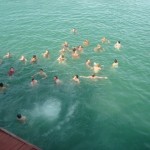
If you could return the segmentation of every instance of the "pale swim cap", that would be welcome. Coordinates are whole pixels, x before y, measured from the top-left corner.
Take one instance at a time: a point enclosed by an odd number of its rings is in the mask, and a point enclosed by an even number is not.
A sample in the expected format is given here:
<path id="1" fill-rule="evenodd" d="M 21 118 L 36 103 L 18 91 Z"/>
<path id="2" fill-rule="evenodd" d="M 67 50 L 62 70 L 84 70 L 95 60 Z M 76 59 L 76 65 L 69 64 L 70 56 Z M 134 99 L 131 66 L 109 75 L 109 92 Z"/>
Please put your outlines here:
<path id="1" fill-rule="evenodd" d="M 94 66 L 98 64 L 94 62 Z"/>

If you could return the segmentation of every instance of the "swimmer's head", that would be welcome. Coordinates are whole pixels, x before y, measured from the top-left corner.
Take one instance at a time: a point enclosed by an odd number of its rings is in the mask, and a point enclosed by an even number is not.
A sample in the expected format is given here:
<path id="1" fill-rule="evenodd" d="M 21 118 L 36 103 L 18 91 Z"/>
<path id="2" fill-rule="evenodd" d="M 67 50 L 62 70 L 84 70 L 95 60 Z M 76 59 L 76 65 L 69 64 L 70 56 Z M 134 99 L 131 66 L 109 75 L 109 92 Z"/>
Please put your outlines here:
<path id="1" fill-rule="evenodd" d="M 76 48 L 73 48 L 73 52 L 77 51 L 76 50 Z"/>
<path id="2" fill-rule="evenodd" d="M 22 115 L 21 114 L 17 114 L 17 118 L 20 119 L 21 119 Z"/>
<path id="3" fill-rule="evenodd" d="M 33 58 L 36 58 L 36 55 L 33 55 Z"/>
<path id="4" fill-rule="evenodd" d="M 56 76 L 54 76 L 54 80 L 57 80 L 59 78 Z"/>
<path id="5" fill-rule="evenodd" d="M 116 58 L 114 61 L 116 64 L 118 62 Z"/>
<path id="6" fill-rule="evenodd" d="M 14 71 L 14 68 L 12 67 L 11 66 L 10 71 Z"/>
<path id="7" fill-rule="evenodd" d="M 97 63 L 94 62 L 94 66 L 97 66 Z"/>
<path id="8" fill-rule="evenodd" d="M 95 77 L 95 74 L 92 74 L 92 77 Z"/>
<path id="9" fill-rule="evenodd" d="M 4 86 L 3 83 L 0 83 L 0 87 L 3 87 Z"/>
<path id="10" fill-rule="evenodd" d="M 99 64 L 95 65 L 98 67 L 101 67 L 101 65 Z"/>
<path id="11" fill-rule="evenodd" d="M 77 78 L 79 78 L 79 76 L 77 75 L 74 76 Z"/>
<path id="12" fill-rule="evenodd" d="M 97 63 L 96 64 L 95 62 L 94 67 L 101 67 L 101 65 Z"/>
<path id="13" fill-rule="evenodd" d="M 120 44 L 120 41 L 117 42 Z"/>
<path id="14" fill-rule="evenodd" d="M 34 81 L 34 78 L 32 78 L 32 81 Z"/>
<path id="15" fill-rule="evenodd" d="M 40 69 L 40 71 L 43 71 L 43 69 Z"/>

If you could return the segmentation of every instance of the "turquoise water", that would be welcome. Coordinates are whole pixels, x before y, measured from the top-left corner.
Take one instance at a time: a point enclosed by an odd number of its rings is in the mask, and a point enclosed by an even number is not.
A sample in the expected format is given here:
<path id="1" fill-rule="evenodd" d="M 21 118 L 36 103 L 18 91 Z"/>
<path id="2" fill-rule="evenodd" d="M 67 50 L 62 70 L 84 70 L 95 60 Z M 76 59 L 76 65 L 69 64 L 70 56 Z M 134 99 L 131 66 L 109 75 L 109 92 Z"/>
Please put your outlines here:
<path id="1" fill-rule="evenodd" d="M 109 1 L 103 0 L 96 0 L 92 1 L 88 0 L 74 1 L 70 0 L 49 0 L 36 1 L 32 0 L 21 1 L 17 0 L 0 0 L 0 59 L 4 60 L 0 67 L 0 81 L 9 84 L 6 94 L 0 94 L 0 126 L 8 130 L 26 140 L 38 146 L 44 150 L 109 150 L 145 150 L 150 149 L 150 115 L 149 111 L 150 107 L 150 78 L 149 80 L 150 72 L 149 66 L 150 62 L 150 46 L 149 42 L 150 28 L 150 2 L 145 0 L 132 0 L 128 1 L 118 0 Z M 90 45 L 85 47 L 80 59 L 75 60 L 71 58 L 70 53 L 66 55 L 67 60 L 66 64 L 58 64 L 57 60 L 62 43 L 66 40 L 71 47 L 81 45 L 86 38 L 90 41 Z M 85 67 L 85 63 L 86 59 L 90 59 L 94 62 L 102 64 L 104 69 L 96 75 L 103 76 L 107 76 L 108 80 L 102 80 L 92 81 L 80 78 L 80 85 L 74 84 L 71 80 L 75 74 L 88 76 L 93 72 Z M 41 68 L 48 74 L 48 79 L 43 80 L 37 76 L 36 79 L 40 82 L 37 87 L 30 87 L 31 76 Z M 98 44 L 103 36 L 110 40 L 110 44 L 101 44 L 105 48 L 105 52 L 97 53 L 93 51 L 94 47 Z M 27 116 L 28 120 L 26 124 L 21 124 L 16 121 L 16 114 L 19 112 Z M 61 86 L 56 86 L 53 81 L 53 75 L 57 75 L 63 82 Z M 35 53 L 39 59 L 37 64 L 32 65 L 28 62 Z M 7 72 L 12 65 L 15 68 L 16 72 L 12 78 L 8 77 Z M 49 49 L 51 55 L 49 60 L 43 58 L 41 54 L 46 50 L 44 49 Z M 119 39 L 122 43 L 122 47 L 120 51 L 114 50 L 114 45 Z M 119 62 L 119 68 L 112 70 L 111 65 L 116 57 Z M 28 60 L 26 65 L 18 61 L 22 53 Z M 9 59 L 3 59 L 3 56 L 9 51 L 12 53 L 13 57 Z M 74 35 L 69 32 L 73 28 L 78 28 L 78 34 Z"/>

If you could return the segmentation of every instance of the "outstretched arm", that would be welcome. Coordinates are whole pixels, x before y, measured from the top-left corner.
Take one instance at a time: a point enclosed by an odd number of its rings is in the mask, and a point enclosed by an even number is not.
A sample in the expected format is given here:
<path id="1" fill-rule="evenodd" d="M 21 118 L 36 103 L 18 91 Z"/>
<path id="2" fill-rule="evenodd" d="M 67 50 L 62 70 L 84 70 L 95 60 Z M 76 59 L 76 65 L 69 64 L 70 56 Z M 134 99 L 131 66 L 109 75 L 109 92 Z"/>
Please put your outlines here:
<path id="1" fill-rule="evenodd" d="M 102 77 L 96 76 L 97 79 L 108 79 L 108 77 Z"/>
<path id="2" fill-rule="evenodd" d="M 45 73 L 42 75 L 45 76 L 41 79 L 46 79 L 47 78 L 47 74 Z"/>
<path id="3" fill-rule="evenodd" d="M 90 76 L 80 76 L 78 77 L 85 78 L 90 78 Z"/>
<path id="4" fill-rule="evenodd" d="M 38 72 L 36 73 L 31 77 L 34 77 L 40 73 Z"/>

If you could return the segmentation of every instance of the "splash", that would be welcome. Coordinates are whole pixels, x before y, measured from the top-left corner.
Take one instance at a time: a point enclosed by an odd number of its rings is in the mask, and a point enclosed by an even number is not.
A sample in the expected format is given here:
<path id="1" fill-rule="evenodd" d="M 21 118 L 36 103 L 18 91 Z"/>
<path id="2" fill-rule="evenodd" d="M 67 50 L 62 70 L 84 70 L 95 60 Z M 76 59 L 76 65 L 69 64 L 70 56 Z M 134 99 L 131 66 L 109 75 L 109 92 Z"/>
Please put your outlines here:
<path id="1" fill-rule="evenodd" d="M 70 120 L 74 115 L 74 113 L 78 105 L 78 103 L 76 103 L 74 104 L 68 108 L 68 110 L 66 116 L 65 115 L 64 120 L 61 121 L 56 127 L 57 130 L 60 130 L 62 126 L 70 121 Z"/>
<path id="2" fill-rule="evenodd" d="M 31 113 L 31 115 L 35 118 L 44 118 L 50 120 L 54 120 L 58 118 L 59 116 L 59 114 L 61 110 L 61 102 L 59 100 L 52 98 L 51 98 L 47 100 L 41 105 L 42 104 L 36 104 Z"/>

